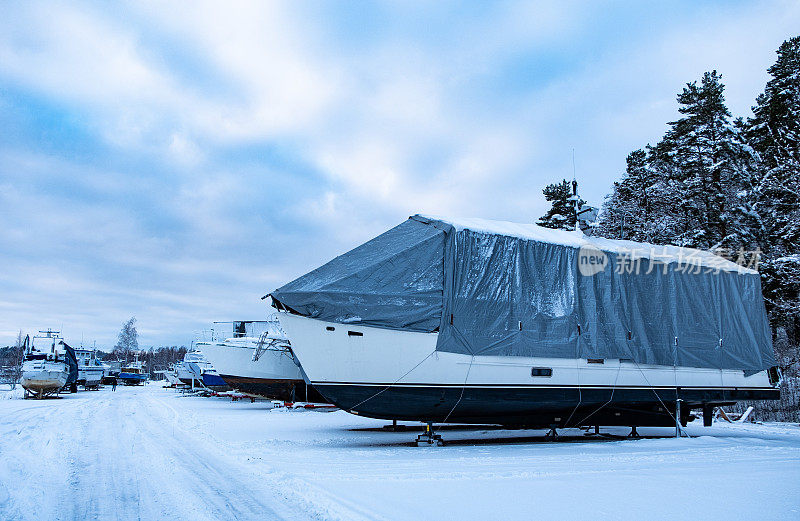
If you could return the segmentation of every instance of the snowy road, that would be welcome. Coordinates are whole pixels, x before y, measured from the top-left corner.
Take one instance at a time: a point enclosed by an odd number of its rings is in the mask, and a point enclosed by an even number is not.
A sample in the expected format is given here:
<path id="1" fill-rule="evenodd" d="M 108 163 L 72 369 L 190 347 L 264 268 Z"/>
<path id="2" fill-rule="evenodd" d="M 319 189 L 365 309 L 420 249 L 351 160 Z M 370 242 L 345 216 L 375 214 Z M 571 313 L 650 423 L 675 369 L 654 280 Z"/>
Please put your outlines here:
<path id="1" fill-rule="evenodd" d="M 453 427 L 440 431 L 449 445 L 442 448 L 417 448 L 410 445 L 417 432 L 392 432 L 381 429 L 383 422 L 337 413 L 270 411 L 265 404 L 182 396 L 151 383 L 148 387 L 84 392 L 57 400 L 38 402 L 0 398 L 0 520 L 160 519 L 455 519 L 459 521 L 495 519 L 737 519 L 800 519 L 800 429 L 795 425 L 722 425 L 707 429 L 695 424 L 688 427 L 693 439 L 648 439 L 636 441 L 591 441 L 576 436 L 572 442 L 540 443 L 542 432 Z M 642 429 L 643 434 L 667 434 L 668 430 Z"/>
<path id="2" fill-rule="evenodd" d="M 198 443 L 190 431 L 181 428 L 177 410 L 152 391 L 155 386 L 144 388 L 120 388 L 116 391 L 82 392 L 60 400 L 36 401 L 0 400 L 0 519 L 102 520 L 225 519 L 307 519 L 308 515 L 290 508 L 257 479 L 249 479 L 230 461 L 224 460 L 218 452 Z"/>

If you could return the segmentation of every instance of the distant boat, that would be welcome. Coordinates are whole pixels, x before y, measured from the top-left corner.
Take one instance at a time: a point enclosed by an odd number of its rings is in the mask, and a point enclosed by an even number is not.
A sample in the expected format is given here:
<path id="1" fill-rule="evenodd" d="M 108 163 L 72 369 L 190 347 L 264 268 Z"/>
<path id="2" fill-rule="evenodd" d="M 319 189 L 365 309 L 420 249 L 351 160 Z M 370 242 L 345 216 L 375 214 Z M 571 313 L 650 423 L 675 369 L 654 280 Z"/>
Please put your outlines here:
<path id="1" fill-rule="evenodd" d="M 177 372 L 176 368 L 174 364 L 170 364 L 169 369 L 162 371 L 160 371 L 164 376 L 170 386 L 175 386 L 181 383 L 177 376 Z"/>
<path id="2" fill-rule="evenodd" d="M 95 387 L 99 386 L 105 374 L 107 366 L 101 363 L 96 356 L 96 351 L 88 349 L 75 349 L 75 353 L 78 364 L 78 373 L 77 384 L 86 387 Z"/>
<path id="3" fill-rule="evenodd" d="M 56 394 L 70 382 L 71 373 L 74 373 L 77 366 L 72 348 L 65 344 L 59 333 L 48 329 L 33 337 L 26 337 L 25 341 L 21 380 L 22 387 L 31 395 L 37 398 L 43 398 L 52 394 Z M 77 376 L 72 374 L 74 380 Z"/>
<path id="4" fill-rule="evenodd" d="M 104 374 L 102 383 L 106 384 L 110 384 L 114 382 L 119 376 L 121 370 L 122 364 L 119 360 L 106 360 L 102 362 L 104 369 Z"/>
<path id="5" fill-rule="evenodd" d="M 118 377 L 121 382 L 126 385 L 138 385 L 144 383 L 148 378 L 148 374 L 144 367 L 143 362 L 138 360 L 138 355 L 136 355 L 134 361 L 127 364 L 122 367 Z"/>
<path id="6" fill-rule="evenodd" d="M 267 321 L 233 321 L 233 337 L 218 341 L 198 342 L 197 346 L 218 371 L 220 376 L 230 387 L 247 394 L 289 401 L 301 401 L 328 402 L 305 382 L 301 370 L 293 359 L 287 338 L 276 319 Z M 230 322 L 215 322 L 215 326 L 222 324 L 230 324 Z"/>
<path id="7" fill-rule="evenodd" d="M 223 380 L 215 369 L 213 365 L 205 356 L 202 351 L 196 350 L 186 352 L 183 361 L 176 365 L 176 371 L 178 379 L 185 384 L 195 386 L 201 386 L 216 391 L 226 391 L 230 389 L 227 383 Z M 204 342 L 197 342 L 198 348 Z"/>

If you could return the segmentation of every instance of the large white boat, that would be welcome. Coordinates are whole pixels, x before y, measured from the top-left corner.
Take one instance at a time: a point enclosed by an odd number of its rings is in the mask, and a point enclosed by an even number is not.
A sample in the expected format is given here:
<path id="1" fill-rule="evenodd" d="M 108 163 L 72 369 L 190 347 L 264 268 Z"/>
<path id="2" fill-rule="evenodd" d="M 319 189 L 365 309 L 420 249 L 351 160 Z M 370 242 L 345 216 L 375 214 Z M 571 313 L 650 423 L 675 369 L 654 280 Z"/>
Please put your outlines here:
<path id="1" fill-rule="evenodd" d="M 290 401 L 324 401 L 321 396 L 306 384 L 300 369 L 293 359 L 286 335 L 275 318 L 267 321 L 249 321 L 215 322 L 215 335 L 227 324 L 233 324 L 233 336 L 218 341 L 198 342 L 197 346 L 216 369 L 222 379 L 232 388 L 247 394 L 269 398 Z"/>
<path id="2" fill-rule="evenodd" d="M 104 364 L 97 359 L 95 350 L 91 349 L 75 348 L 75 354 L 78 365 L 78 373 L 77 384 L 86 387 L 96 387 L 100 385 L 110 366 Z"/>
<path id="3" fill-rule="evenodd" d="M 454 220 L 414 216 L 406 222 L 271 293 L 274 305 L 309 382 L 334 404 L 353 413 L 377 418 L 431 422 L 487 423 L 549 427 L 613 425 L 634 426 L 665 426 L 688 421 L 692 409 L 704 409 L 704 420 L 710 421 L 712 407 L 752 399 L 777 399 L 775 361 L 757 273 L 706 252 L 609 240 L 528 225 L 472 219 Z M 625 268 L 634 259 L 641 270 Z"/>
<path id="4" fill-rule="evenodd" d="M 37 398 L 41 398 L 58 393 L 68 382 L 76 361 L 70 361 L 68 347 L 60 336 L 58 331 L 48 330 L 32 337 L 26 337 L 25 352 L 22 365 L 21 385 L 27 392 L 26 396 L 30 395 Z"/>

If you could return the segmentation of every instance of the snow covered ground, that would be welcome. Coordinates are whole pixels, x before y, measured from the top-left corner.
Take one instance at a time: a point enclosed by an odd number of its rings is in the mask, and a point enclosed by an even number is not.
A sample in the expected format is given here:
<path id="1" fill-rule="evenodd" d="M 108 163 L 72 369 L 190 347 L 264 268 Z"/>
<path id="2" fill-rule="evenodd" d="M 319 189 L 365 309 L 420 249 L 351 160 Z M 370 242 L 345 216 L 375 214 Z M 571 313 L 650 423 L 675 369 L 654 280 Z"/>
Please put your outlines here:
<path id="1" fill-rule="evenodd" d="M 417 431 L 393 432 L 380 428 L 386 423 L 337 412 L 269 410 L 267 403 L 231 402 L 227 399 L 190 397 L 153 385 L 78 393 L 59 400 L 27 401 L 0 391 L 0 520 L 334 519 L 452 519 L 456 520 L 519 519 L 749 519 L 800 519 L 800 429 L 795 425 L 689 425 L 690 439 L 654 439 L 611 441 L 584 438 L 579 431 L 563 431 L 571 436 L 560 442 L 543 442 L 543 431 L 511 431 L 488 428 L 448 427 L 440 431 L 448 445 L 439 449 L 411 447 Z M 641 429 L 642 434 L 669 434 L 669 429 Z"/>

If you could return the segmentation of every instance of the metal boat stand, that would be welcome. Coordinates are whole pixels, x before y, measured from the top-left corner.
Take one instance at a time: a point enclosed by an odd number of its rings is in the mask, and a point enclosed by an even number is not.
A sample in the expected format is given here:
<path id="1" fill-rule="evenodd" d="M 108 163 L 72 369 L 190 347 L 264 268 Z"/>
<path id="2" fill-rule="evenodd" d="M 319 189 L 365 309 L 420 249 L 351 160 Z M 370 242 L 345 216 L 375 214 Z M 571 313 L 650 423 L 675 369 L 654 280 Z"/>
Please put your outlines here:
<path id="1" fill-rule="evenodd" d="M 403 425 L 399 425 L 397 424 L 397 420 L 392 420 L 392 424 L 390 425 L 385 425 L 384 424 L 383 429 L 387 430 L 391 430 L 396 432 L 399 431 L 405 431 L 407 426 Z"/>
<path id="2" fill-rule="evenodd" d="M 636 426 L 631 426 L 631 431 L 627 437 L 629 438 L 636 439 L 640 439 L 641 437 L 638 432 Z"/>
<path id="3" fill-rule="evenodd" d="M 691 437 L 683 430 L 681 423 L 681 405 L 682 399 L 678 398 L 676 401 L 676 406 L 675 423 L 676 427 L 675 436 L 676 438 L 685 437 Z"/>
<path id="4" fill-rule="evenodd" d="M 593 427 L 593 431 L 589 432 L 591 427 L 585 426 L 587 427 L 581 427 L 582 430 L 584 430 L 584 436 L 599 436 L 600 434 L 600 425 L 596 425 Z"/>
<path id="5" fill-rule="evenodd" d="M 545 434 L 545 438 L 550 438 L 554 439 L 554 440 L 558 438 L 558 434 L 556 430 L 556 426 L 555 425 L 551 425 L 551 427 L 549 431 Z"/>
<path id="6" fill-rule="evenodd" d="M 435 434 L 433 427 L 431 423 L 427 423 L 424 432 L 416 437 L 416 444 L 418 447 L 427 446 L 443 446 L 444 443 L 440 435 Z"/>

